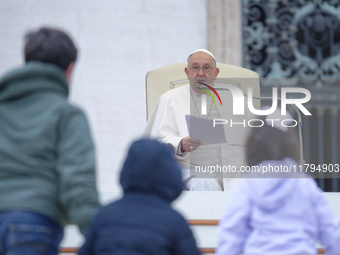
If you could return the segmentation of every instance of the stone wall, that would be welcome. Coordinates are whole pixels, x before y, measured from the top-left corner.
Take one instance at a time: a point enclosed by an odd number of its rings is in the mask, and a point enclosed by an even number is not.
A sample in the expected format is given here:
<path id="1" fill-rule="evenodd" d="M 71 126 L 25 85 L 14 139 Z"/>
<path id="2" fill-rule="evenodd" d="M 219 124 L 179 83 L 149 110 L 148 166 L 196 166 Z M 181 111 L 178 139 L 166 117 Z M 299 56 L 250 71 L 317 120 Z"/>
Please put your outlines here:
<path id="1" fill-rule="evenodd" d="M 80 52 L 71 87 L 71 100 L 85 110 L 89 119 L 97 149 L 98 163 L 98 184 L 101 192 L 111 191 L 119 189 L 118 180 L 118 174 L 127 148 L 132 140 L 140 136 L 146 123 L 145 98 L 145 75 L 147 71 L 162 66 L 186 61 L 187 55 L 197 48 L 206 48 L 207 22 L 206 1 L 187 0 L 183 1 L 151 0 L 133 0 L 129 1 L 113 0 L 100 0 L 96 1 L 88 0 L 69 0 L 65 1 L 55 0 L 17 0 L 15 1 L 0 1 L 0 60 L 0 75 L 3 75 L 6 71 L 23 63 L 22 51 L 23 43 L 23 36 L 26 31 L 45 25 L 52 26 L 64 29 L 72 36 L 79 48 Z"/>

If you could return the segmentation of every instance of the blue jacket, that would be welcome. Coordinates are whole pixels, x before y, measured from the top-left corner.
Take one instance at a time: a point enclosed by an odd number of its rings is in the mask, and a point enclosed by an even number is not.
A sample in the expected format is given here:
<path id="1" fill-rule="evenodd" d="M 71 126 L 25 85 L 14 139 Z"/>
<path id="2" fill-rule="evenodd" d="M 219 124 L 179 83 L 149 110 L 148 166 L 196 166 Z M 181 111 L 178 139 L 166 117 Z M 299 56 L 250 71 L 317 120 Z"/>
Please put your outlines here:
<path id="1" fill-rule="evenodd" d="M 109 254 L 120 255 L 168 255 L 172 254 L 181 255 L 191 255 L 200 254 L 190 229 L 185 219 L 177 212 L 171 208 L 170 203 L 180 195 L 182 188 L 181 172 L 177 163 L 171 154 L 171 150 L 165 145 L 149 139 L 142 139 L 132 144 L 129 151 L 121 172 L 120 182 L 124 191 L 123 198 L 102 208 L 94 220 L 86 237 L 86 242 L 80 250 L 79 255 L 88 255 L 92 254 L 99 255 Z"/>

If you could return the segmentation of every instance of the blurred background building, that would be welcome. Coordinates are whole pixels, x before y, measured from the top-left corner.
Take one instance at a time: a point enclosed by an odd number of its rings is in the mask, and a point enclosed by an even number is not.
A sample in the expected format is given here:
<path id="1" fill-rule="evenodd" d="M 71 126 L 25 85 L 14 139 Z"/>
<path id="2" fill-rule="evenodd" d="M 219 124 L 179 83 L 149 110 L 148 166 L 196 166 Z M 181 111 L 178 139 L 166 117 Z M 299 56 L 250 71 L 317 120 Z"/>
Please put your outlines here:
<path id="1" fill-rule="evenodd" d="M 147 71 L 162 66 L 185 61 L 189 53 L 198 48 L 207 48 L 215 54 L 217 61 L 242 66 L 258 72 L 261 77 L 262 96 L 271 96 L 271 87 L 290 86 L 304 87 L 311 92 L 312 98 L 306 106 L 313 113 L 311 117 L 303 117 L 304 158 L 306 162 L 317 166 L 325 164 L 340 164 L 340 154 L 339 150 L 340 94 L 339 77 L 340 71 L 340 6 L 337 0 L 188 0 L 184 1 L 156 0 L 134 0 L 128 1 L 108 0 L 15 0 L 13 1 L 0 1 L 0 75 L 23 63 L 22 51 L 24 32 L 43 26 L 51 26 L 61 28 L 70 34 L 79 48 L 80 52 L 72 84 L 71 100 L 87 111 L 96 144 L 98 157 L 98 184 L 101 194 L 119 190 L 118 175 L 125 152 L 132 140 L 140 136 L 146 123 L 145 100 L 145 75 Z M 317 177 L 320 187 L 327 191 L 339 191 L 338 171 L 333 173 L 332 178 L 326 178 L 321 170 Z"/>
<path id="2" fill-rule="evenodd" d="M 306 106 L 313 116 L 303 116 L 302 127 L 304 146 L 304 158 L 307 164 L 312 164 L 319 186 L 326 191 L 339 191 L 339 171 L 337 167 L 340 161 L 340 153 L 339 149 L 340 139 L 339 134 L 340 110 L 340 2 L 333 0 L 242 0 L 242 28 L 243 66 L 259 73 L 262 79 L 261 84 L 261 90 L 264 96 L 270 95 L 272 86 L 294 86 L 306 88 L 311 92 L 312 97 Z"/>

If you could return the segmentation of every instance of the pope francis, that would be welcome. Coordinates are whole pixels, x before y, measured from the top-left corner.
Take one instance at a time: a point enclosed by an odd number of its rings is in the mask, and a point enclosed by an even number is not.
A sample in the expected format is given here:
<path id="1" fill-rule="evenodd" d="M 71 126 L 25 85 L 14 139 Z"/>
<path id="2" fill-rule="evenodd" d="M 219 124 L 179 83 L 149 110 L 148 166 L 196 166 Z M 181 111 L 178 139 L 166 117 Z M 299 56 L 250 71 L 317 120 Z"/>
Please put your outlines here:
<path id="1" fill-rule="evenodd" d="M 185 189 L 192 191 L 218 191 L 229 190 L 231 186 L 231 182 L 237 174 L 228 172 L 227 177 L 225 172 L 217 170 L 226 169 L 227 166 L 237 169 L 244 163 L 243 151 L 244 143 L 243 139 L 236 139 L 232 132 L 228 132 L 229 140 L 219 143 L 204 144 L 199 139 L 195 139 L 189 136 L 189 130 L 196 127 L 189 128 L 185 116 L 189 115 L 208 120 L 219 119 L 225 117 L 225 112 L 230 110 L 232 103 L 231 99 L 224 102 L 223 109 L 218 105 L 213 97 L 206 96 L 207 90 L 202 88 L 202 84 L 207 84 L 213 86 L 216 79 L 219 73 L 219 69 L 216 65 L 216 59 L 212 53 L 204 49 L 200 49 L 191 53 L 187 59 L 188 65 L 184 69 L 190 84 L 170 90 L 160 96 L 149 118 L 145 131 L 145 135 L 157 139 L 171 147 L 176 157 L 182 166 L 183 172 L 184 185 Z M 202 112 L 202 104 L 206 106 L 206 111 Z"/>

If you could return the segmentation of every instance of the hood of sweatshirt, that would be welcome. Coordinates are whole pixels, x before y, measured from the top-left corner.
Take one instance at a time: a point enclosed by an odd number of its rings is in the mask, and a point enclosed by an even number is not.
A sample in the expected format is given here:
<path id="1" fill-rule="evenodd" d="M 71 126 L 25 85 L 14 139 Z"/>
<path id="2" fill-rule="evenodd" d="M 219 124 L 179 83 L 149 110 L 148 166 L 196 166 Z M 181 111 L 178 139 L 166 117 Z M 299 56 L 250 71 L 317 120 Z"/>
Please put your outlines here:
<path id="1" fill-rule="evenodd" d="M 0 83 L 0 102 L 14 100 L 17 98 L 20 98 L 29 94 L 43 91 L 52 90 L 63 95 L 67 97 L 69 92 L 69 87 L 62 70 L 56 66 L 52 64 L 48 64 L 36 61 L 31 61 L 22 67 L 14 70 L 10 72 L 1 78 Z"/>
<path id="2" fill-rule="evenodd" d="M 142 139 L 134 142 L 131 146 L 129 150 L 120 175 L 120 182 L 123 188 L 124 193 L 135 192 L 151 193 L 161 197 L 171 202 L 177 198 L 181 194 L 183 187 L 180 167 L 174 157 L 170 148 L 169 147 L 154 140 L 148 139 Z"/>
<path id="3" fill-rule="evenodd" d="M 266 178 L 250 178 L 246 179 L 245 186 L 244 188 L 246 189 L 252 202 L 257 205 L 264 210 L 273 210 L 279 207 L 284 204 L 286 200 L 294 194 L 294 188 L 297 184 L 297 178 L 306 178 L 306 176 L 302 174 L 298 173 L 299 169 L 297 162 L 289 158 L 282 159 L 284 160 L 266 161 L 262 162 L 256 167 L 260 167 L 263 169 L 267 169 L 267 171 L 277 171 L 275 172 L 268 172 L 262 176 Z M 295 174 L 294 169 L 297 169 Z"/>

